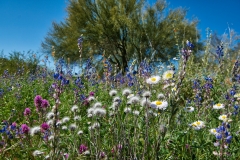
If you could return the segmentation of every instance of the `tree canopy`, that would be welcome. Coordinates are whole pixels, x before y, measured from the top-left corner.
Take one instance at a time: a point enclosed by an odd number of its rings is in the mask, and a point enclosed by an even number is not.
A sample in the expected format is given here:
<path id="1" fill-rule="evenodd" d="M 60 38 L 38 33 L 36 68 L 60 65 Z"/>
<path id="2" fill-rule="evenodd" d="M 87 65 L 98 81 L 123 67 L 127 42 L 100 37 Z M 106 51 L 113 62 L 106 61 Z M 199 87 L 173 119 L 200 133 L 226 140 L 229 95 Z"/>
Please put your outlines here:
<path id="1" fill-rule="evenodd" d="M 68 15 L 65 20 L 59 23 L 53 23 L 53 27 L 48 33 L 42 45 L 43 49 L 48 53 L 51 53 L 53 45 L 55 50 L 55 58 L 70 58 L 72 62 L 79 60 L 79 56 L 84 59 L 94 56 L 103 56 L 109 59 L 109 61 L 117 65 L 124 71 L 128 64 L 128 60 L 135 59 L 139 62 L 146 58 L 148 58 L 152 60 L 161 59 L 161 61 L 165 61 L 176 56 L 186 40 L 189 40 L 198 46 L 197 41 L 199 38 L 199 34 L 196 28 L 197 23 L 196 19 L 190 22 L 185 19 L 186 14 L 186 10 L 181 8 L 167 10 L 167 2 L 163 0 L 158 0 L 154 5 L 148 5 L 145 0 L 69 0 L 67 11 Z M 77 45 L 77 41 L 81 34 L 83 39 L 81 54 Z"/>

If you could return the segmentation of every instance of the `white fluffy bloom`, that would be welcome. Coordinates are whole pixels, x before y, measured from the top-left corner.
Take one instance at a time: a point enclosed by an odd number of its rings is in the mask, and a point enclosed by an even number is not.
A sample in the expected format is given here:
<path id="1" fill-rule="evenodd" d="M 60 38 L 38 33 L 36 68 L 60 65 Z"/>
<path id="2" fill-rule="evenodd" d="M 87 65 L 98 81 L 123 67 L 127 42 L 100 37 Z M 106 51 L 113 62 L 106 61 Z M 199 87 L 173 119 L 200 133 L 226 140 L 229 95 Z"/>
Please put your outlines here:
<path id="1" fill-rule="evenodd" d="M 97 102 L 93 105 L 93 109 L 94 108 L 102 107 L 102 103 L 98 102 Z"/>
<path id="2" fill-rule="evenodd" d="M 80 116 L 75 116 L 74 119 L 76 121 L 80 120 Z"/>
<path id="3" fill-rule="evenodd" d="M 148 106 L 152 103 L 147 99 L 143 98 L 141 102 L 140 101 L 141 106 L 145 107 L 147 105 Z"/>
<path id="4" fill-rule="evenodd" d="M 127 107 L 124 109 L 125 114 L 126 113 L 131 113 L 131 108 Z"/>
<path id="5" fill-rule="evenodd" d="M 139 103 L 140 99 L 138 96 L 133 96 L 135 97 L 130 98 L 130 100 L 132 104 L 136 104 Z"/>
<path id="6" fill-rule="evenodd" d="M 167 108 L 168 104 L 168 102 L 166 101 L 162 101 L 159 100 L 151 102 L 151 107 L 155 109 L 165 110 Z"/>
<path id="7" fill-rule="evenodd" d="M 120 100 L 120 97 L 114 97 L 113 102 L 120 102 L 121 98 Z"/>
<path id="8" fill-rule="evenodd" d="M 66 123 L 71 119 L 69 117 L 65 117 L 62 119 L 62 123 Z"/>
<path id="9" fill-rule="evenodd" d="M 129 99 L 135 96 L 133 95 L 135 94 L 129 94 L 127 97 L 127 99 Z"/>
<path id="10" fill-rule="evenodd" d="M 115 90 L 111 90 L 109 93 L 110 96 L 116 96 L 117 95 L 117 91 Z"/>
<path id="11" fill-rule="evenodd" d="M 130 95 L 132 91 L 128 88 L 127 88 L 123 90 L 122 95 L 126 96 Z"/>
<path id="12" fill-rule="evenodd" d="M 78 135 L 82 135 L 83 133 L 82 129 L 81 131 L 80 129 L 77 133 Z"/>
<path id="13" fill-rule="evenodd" d="M 164 99 L 166 97 L 161 93 L 160 92 L 157 96 L 158 99 Z"/>
<path id="14" fill-rule="evenodd" d="M 98 116 L 102 116 L 106 115 L 106 109 L 102 108 L 95 108 L 93 112 L 93 115 Z"/>
<path id="15" fill-rule="evenodd" d="M 94 99 L 95 101 L 95 97 L 93 96 L 89 96 L 88 99 L 89 102 L 93 101 Z"/>
<path id="16" fill-rule="evenodd" d="M 72 112 L 76 112 L 78 110 L 78 106 L 77 105 L 73 105 L 71 109 Z"/>
<path id="17" fill-rule="evenodd" d="M 30 134 L 33 136 L 36 134 L 40 133 L 41 130 L 40 126 L 35 126 L 36 127 L 32 127 L 30 130 Z"/>
<path id="18" fill-rule="evenodd" d="M 151 92 L 150 91 L 146 91 L 141 95 L 144 97 L 149 98 L 151 96 Z"/>
<path id="19" fill-rule="evenodd" d="M 52 120 L 48 120 L 47 123 L 49 126 L 53 126 L 53 120 L 51 119 Z"/>
<path id="20" fill-rule="evenodd" d="M 213 104 L 213 109 L 217 109 L 216 110 L 224 108 L 224 104 L 218 103 L 214 105 Z"/>
<path id="21" fill-rule="evenodd" d="M 62 125 L 62 121 L 60 119 L 56 124 L 57 126 L 61 126 Z"/>
<path id="22" fill-rule="evenodd" d="M 76 130 L 77 127 L 76 124 L 70 124 L 69 129 L 72 131 Z"/>
<path id="23" fill-rule="evenodd" d="M 36 149 L 33 153 L 33 156 L 38 156 L 44 154 L 44 152 L 37 150 Z"/>
<path id="24" fill-rule="evenodd" d="M 93 114 L 93 113 L 95 109 L 93 106 L 91 109 L 90 107 L 87 111 L 88 114 Z"/>
<path id="25" fill-rule="evenodd" d="M 67 126 L 62 126 L 62 130 L 67 130 L 68 129 Z"/>
<path id="26" fill-rule="evenodd" d="M 146 80 L 146 83 L 151 84 L 155 84 L 159 83 L 160 79 L 161 79 L 160 76 L 153 76 L 151 77 Z"/>
<path id="27" fill-rule="evenodd" d="M 135 110 L 133 112 L 134 115 L 138 116 L 140 113 L 139 111 Z"/>
<path id="28" fill-rule="evenodd" d="M 219 120 L 221 120 L 225 122 L 227 122 L 228 118 L 227 119 L 227 115 L 223 114 L 225 115 L 220 115 L 219 118 Z"/>
<path id="29" fill-rule="evenodd" d="M 164 81 L 165 80 L 168 80 L 173 78 L 174 72 L 173 70 L 169 70 L 164 72 L 162 77 Z"/>
<path id="30" fill-rule="evenodd" d="M 197 120 L 199 121 L 194 122 L 191 124 L 189 125 L 192 127 L 196 130 L 200 130 L 200 129 L 205 127 L 205 125 L 203 121 Z"/>
<path id="31" fill-rule="evenodd" d="M 97 122 L 95 123 L 91 126 L 93 130 L 94 129 L 100 128 L 100 124 Z"/>
<path id="32" fill-rule="evenodd" d="M 191 107 L 186 107 L 185 110 L 187 112 L 193 112 L 194 111 L 194 107 L 190 106 Z"/>
<path id="33" fill-rule="evenodd" d="M 46 116 L 47 118 L 48 119 L 53 119 L 54 117 L 54 113 L 53 112 L 49 112 L 49 114 L 48 112 Z"/>

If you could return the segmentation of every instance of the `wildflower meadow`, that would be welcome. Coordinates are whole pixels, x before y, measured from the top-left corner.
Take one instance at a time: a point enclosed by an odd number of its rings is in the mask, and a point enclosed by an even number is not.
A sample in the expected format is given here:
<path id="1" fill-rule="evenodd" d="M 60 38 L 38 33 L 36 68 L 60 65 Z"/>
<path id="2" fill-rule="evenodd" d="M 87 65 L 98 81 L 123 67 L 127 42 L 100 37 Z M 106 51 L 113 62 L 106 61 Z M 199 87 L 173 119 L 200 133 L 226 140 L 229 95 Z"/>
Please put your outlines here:
<path id="1" fill-rule="evenodd" d="M 148 160 L 156 159 L 163 160 L 192 159 L 220 159 L 240 159 L 239 144 L 240 132 L 239 112 L 240 90 L 240 70 L 239 59 L 228 54 L 228 45 L 224 43 L 213 49 L 207 42 L 205 50 L 198 60 L 193 52 L 194 44 L 187 40 L 179 49 L 179 56 L 167 63 L 152 64 L 149 59 L 139 62 L 133 59 L 129 63 L 128 67 L 124 73 L 109 62 L 106 56 L 99 62 L 103 67 L 102 72 L 97 68 L 93 58 L 89 57 L 85 62 L 78 62 L 82 72 L 76 73 L 66 59 L 54 59 L 54 71 L 44 65 L 38 66 L 36 73 L 25 72 L 23 67 L 13 74 L 5 70 L 1 76 L 0 85 L 0 118 L 1 122 L 0 131 L 1 136 L 0 145 L 0 159 L 49 159 L 53 160 L 62 159 L 80 159 L 113 160 L 117 159 Z M 214 53 L 209 51 L 214 49 Z"/>

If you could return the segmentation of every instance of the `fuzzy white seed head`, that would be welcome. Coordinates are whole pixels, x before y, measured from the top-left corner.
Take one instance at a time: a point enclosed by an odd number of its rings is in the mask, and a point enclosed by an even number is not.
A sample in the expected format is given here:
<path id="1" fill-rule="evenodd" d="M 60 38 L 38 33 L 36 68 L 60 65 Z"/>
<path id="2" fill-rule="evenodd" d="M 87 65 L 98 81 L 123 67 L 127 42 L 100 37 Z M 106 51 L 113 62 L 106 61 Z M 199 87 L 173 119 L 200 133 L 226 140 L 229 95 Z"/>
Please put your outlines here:
<path id="1" fill-rule="evenodd" d="M 128 88 L 127 88 L 123 90 L 122 95 L 126 96 L 130 95 L 132 91 Z"/>
<path id="2" fill-rule="evenodd" d="M 103 108 L 95 108 L 93 112 L 93 115 L 96 116 L 105 116 L 106 114 L 106 110 Z"/>
<path id="3" fill-rule="evenodd" d="M 124 109 L 125 114 L 126 113 L 131 113 L 131 108 L 127 107 Z"/>
<path id="4" fill-rule="evenodd" d="M 71 109 L 72 112 L 76 112 L 78 110 L 78 106 L 77 105 L 73 105 Z"/>
<path id="5" fill-rule="evenodd" d="M 65 117 L 62 119 L 62 123 L 66 123 L 71 119 L 69 117 Z"/>
<path id="6" fill-rule="evenodd" d="M 46 119 L 50 119 L 49 120 L 54 118 L 54 113 L 53 112 L 48 112 L 50 113 L 47 113 L 46 117 L 48 118 Z"/>
<path id="7" fill-rule="evenodd" d="M 38 156 L 44 154 L 44 152 L 37 150 L 36 149 L 33 153 L 33 156 Z"/>
<path id="8" fill-rule="evenodd" d="M 151 92 L 149 91 L 145 91 L 142 95 L 143 97 L 148 98 L 151 96 Z"/>
<path id="9" fill-rule="evenodd" d="M 34 126 L 36 127 L 32 127 L 30 130 L 30 134 L 33 136 L 39 133 L 40 133 L 41 129 L 40 126 Z"/>
<path id="10" fill-rule="evenodd" d="M 110 97 L 111 95 L 112 97 L 117 95 L 117 91 L 115 90 L 111 90 L 109 93 Z"/>
<path id="11" fill-rule="evenodd" d="M 102 103 L 98 102 L 97 102 L 93 105 L 93 109 L 94 108 L 102 107 Z"/>

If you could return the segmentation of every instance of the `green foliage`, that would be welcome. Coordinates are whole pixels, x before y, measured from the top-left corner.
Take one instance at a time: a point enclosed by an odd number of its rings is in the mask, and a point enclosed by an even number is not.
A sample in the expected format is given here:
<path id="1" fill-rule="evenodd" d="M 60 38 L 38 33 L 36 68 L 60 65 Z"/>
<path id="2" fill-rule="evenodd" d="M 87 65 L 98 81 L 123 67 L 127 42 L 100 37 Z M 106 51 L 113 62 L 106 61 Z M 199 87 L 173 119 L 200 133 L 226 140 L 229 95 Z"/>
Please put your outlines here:
<path id="1" fill-rule="evenodd" d="M 197 23 L 196 19 L 189 23 L 185 18 L 186 10 L 180 8 L 167 11 L 167 3 L 162 0 L 157 1 L 154 5 L 150 6 L 143 0 L 99 0 L 95 1 L 87 0 L 70 0 L 67 8 L 68 16 L 62 23 L 53 23 L 53 28 L 49 32 L 41 46 L 50 54 L 52 51 L 52 46 L 54 46 L 55 58 L 70 58 L 72 62 L 79 60 L 79 54 L 83 59 L 95 56 L 103 56 L 110 59 L 110 62 L 117 65 L 124 73 L 129 60 L 136 59 L 140 62 L 145 58 L 148 58 L 151 62 L 154 59 L 161 59 L 161 61 L 165 61 L 176 56 L 181 50 L 182 43 L 189 39 L 193 42 L 198 50 L 202 49 L 201 43 L 196 42 L 199 38 L 199 34 L 196 28 Z M 77 40 L 83 34 L 83 45 L 80 52 L 78 53 Z"/>

